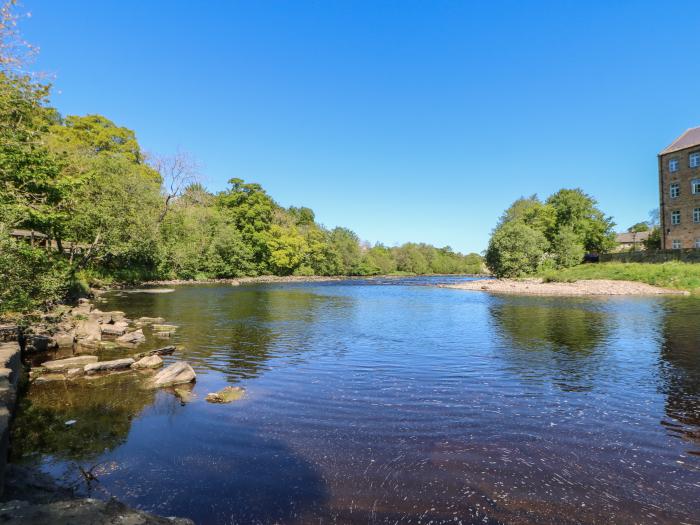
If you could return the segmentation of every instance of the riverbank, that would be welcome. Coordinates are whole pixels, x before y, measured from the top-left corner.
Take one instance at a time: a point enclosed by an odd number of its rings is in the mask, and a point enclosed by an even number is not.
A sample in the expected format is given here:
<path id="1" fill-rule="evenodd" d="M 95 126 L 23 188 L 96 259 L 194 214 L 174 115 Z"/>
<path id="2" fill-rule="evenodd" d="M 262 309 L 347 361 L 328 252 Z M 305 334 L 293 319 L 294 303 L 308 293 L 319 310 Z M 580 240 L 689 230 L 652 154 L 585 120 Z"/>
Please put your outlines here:
<path id="1" fill-rule="evenodd" d="M 695 294 L 700 292 L 700 264 L 688 263 L 674 261 L 662 263 L 628 263 L 610 262 L 590 264 L 583 264 L 568 268 L 557 270 L 548 270 L 536 276 L 548 281 L 565 282 L 588 280 L 632 281 L 662 288 L 689 291 Z"/>
<path id="2" fill-rule="evenodd" d="M 27 437 L 26 429 L 15 420 L 15 411 L 21 411 L 22 398 L 26 396 L 29 383 L 39 384 L 56 383 L 71 389 L 71 384 L 90 383 L 98 403 L 106 403 L 120 384 L 111 380 L 131 376 L 142 391 L 164 390 L 176 396 L 182 404 L 189 399 L 196 374 L 186 361 L 164 362 L 163 357 L 181 353 L 183 349 L 172 345 L 157 348 L 161 339 L 169 339 L 177 329 L 177 325 L 165 324 L 165 319 L 145 317 L 130 320 L 120 311 L 102 312 L 86 299 L 81 299 L 76 307 L 58 306 L 48 313 L 31 315 L 28 325 L 2 325 L 0 342 L 0 480 L 0 521 L 7 524 L 86 525 L 96 524 L 193 525 L 190 519 L 156 516 L 130 507 L 113 498 L 102 500 L 77 496 L 73 489 L 58 484 L 35 466 L 22 466 L 7 462 L 9 447 L 13 449 Z M 87 484 L 100 482 L 91 472 L 75 464 Z M 64 424 L 67 432 L 86 424 L 82 421 L 66 420 Z M 146 345 L 146 351 L 135 353 L 141 344 Z M 86 441 L 83 447 L 95 446 Z"/>
<path id="3" fill-rule="evenodd" d="M 583 280 L 572 282 L 548 282 L 539 278 L 517 280 L 513 279 L 482 279 L 454 284 L 439 285 L 441 287 L 465 290 L 484 291 L 493 293 L 506 294 L 552 296 L 639 296 L 662 295 L 688 295 L 687 291 L 659 287 L 639 282 L 615 280 Z"/>

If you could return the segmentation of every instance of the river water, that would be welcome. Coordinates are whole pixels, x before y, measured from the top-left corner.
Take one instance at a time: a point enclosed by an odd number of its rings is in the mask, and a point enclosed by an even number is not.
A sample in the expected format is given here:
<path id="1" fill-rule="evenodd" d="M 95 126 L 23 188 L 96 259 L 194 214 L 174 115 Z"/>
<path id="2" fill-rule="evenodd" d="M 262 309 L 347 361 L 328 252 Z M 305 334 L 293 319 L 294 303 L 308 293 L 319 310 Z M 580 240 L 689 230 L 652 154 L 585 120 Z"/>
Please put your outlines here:
<path id="1" fill-rule="evenodd" d="M 14 461 L 32 463 L 94 497 L 115 496 L 131 505 L 160 514 L 190 517 L 200 524 L 257 523 L 592 523 L 700 523 L 700 300 L 693 298 L 556 298 L 499 296 L 430 286 L 445 279 L 429 278 L 229 286 L 183 286 L 168 294 L 112 293 L 100 309 L 122 309 L 130 317 L 161 316 L 180 327 L 172 340 L 184 348 L 167 360 L 187 359 L 199 374 L 192 395 L 144 391 L 132 375 L 117 376 L 106 383 L 32 385 L 16 421 L 12 452 Z M 245 399 L 226 405 L 207 404 L 203 397 L 227 385 L 240 385 L 247 391 Z M 92 468 L 99 481 L 84 485 L 76 467 Z"/>

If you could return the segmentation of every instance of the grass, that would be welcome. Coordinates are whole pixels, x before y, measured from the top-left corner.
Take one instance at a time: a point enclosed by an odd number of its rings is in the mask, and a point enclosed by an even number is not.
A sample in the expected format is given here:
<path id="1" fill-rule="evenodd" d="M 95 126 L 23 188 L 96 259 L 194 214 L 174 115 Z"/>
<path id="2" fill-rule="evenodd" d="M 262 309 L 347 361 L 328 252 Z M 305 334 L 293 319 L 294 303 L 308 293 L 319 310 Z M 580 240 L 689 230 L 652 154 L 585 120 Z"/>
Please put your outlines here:
<path id="1" fill-rule="evenodd" d="M 662 287 L 687 290 L 700 295 L 700 264 L 677 262 L 655 263 L 627 263 L 609 262 L 605 263 L 583 264 L 570 268 L 558 270 L 549 270 L 542 272 L 539 276 L 547 282 L 573 282 L 579 280 L 602 279 L 636 281 Z"/>

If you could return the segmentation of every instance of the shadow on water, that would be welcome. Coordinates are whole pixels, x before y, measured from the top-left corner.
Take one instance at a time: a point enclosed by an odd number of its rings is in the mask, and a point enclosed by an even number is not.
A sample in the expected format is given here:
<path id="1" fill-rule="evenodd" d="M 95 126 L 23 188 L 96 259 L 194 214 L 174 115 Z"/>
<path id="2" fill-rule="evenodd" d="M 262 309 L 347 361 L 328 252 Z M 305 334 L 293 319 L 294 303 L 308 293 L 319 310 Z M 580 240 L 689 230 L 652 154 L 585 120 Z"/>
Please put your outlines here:
<path id="1" fill-rule="evenodd" d="M 502 350 L 504 359 L 511 364 L 511 369 L 522 375 L 529 380 L 548 380 L 564 391 L 583 391 L 591 389 L 596 379 L 602 358 L 599 346 L 609 335 L 611 330 L 609 315 L 598 304 L 589 302 L 543 298 L 524 298 L 496 299 L 489 309 L 496 332 L 503 339 Z"/>
<path id="2" fill-rule="evenodd" d="M 669 419 L 662 422 L 669 432 L 694 444 L 694 449 L 690 453 L 700 456 L 700 304 L 696 301 L 670 301 L 663 306 L 661 324 L 662 340 L 659 363 L 661 380 L 660 387 L 666 397 L 665 410 Z"/>

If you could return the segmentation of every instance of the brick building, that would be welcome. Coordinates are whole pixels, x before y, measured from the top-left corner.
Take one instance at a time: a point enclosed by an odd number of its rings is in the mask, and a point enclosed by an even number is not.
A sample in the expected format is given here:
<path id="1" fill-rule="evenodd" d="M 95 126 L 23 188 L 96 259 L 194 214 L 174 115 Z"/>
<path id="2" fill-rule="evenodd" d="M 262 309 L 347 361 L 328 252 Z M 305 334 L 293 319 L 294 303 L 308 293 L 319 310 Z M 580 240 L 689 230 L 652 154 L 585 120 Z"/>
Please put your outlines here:
<path id="1" fill-rule="evenodd" d="M 658 155 L 659 168 L 661 247 L 665 249 L 700 248 L 700 126 L 688 130 Z"/>

